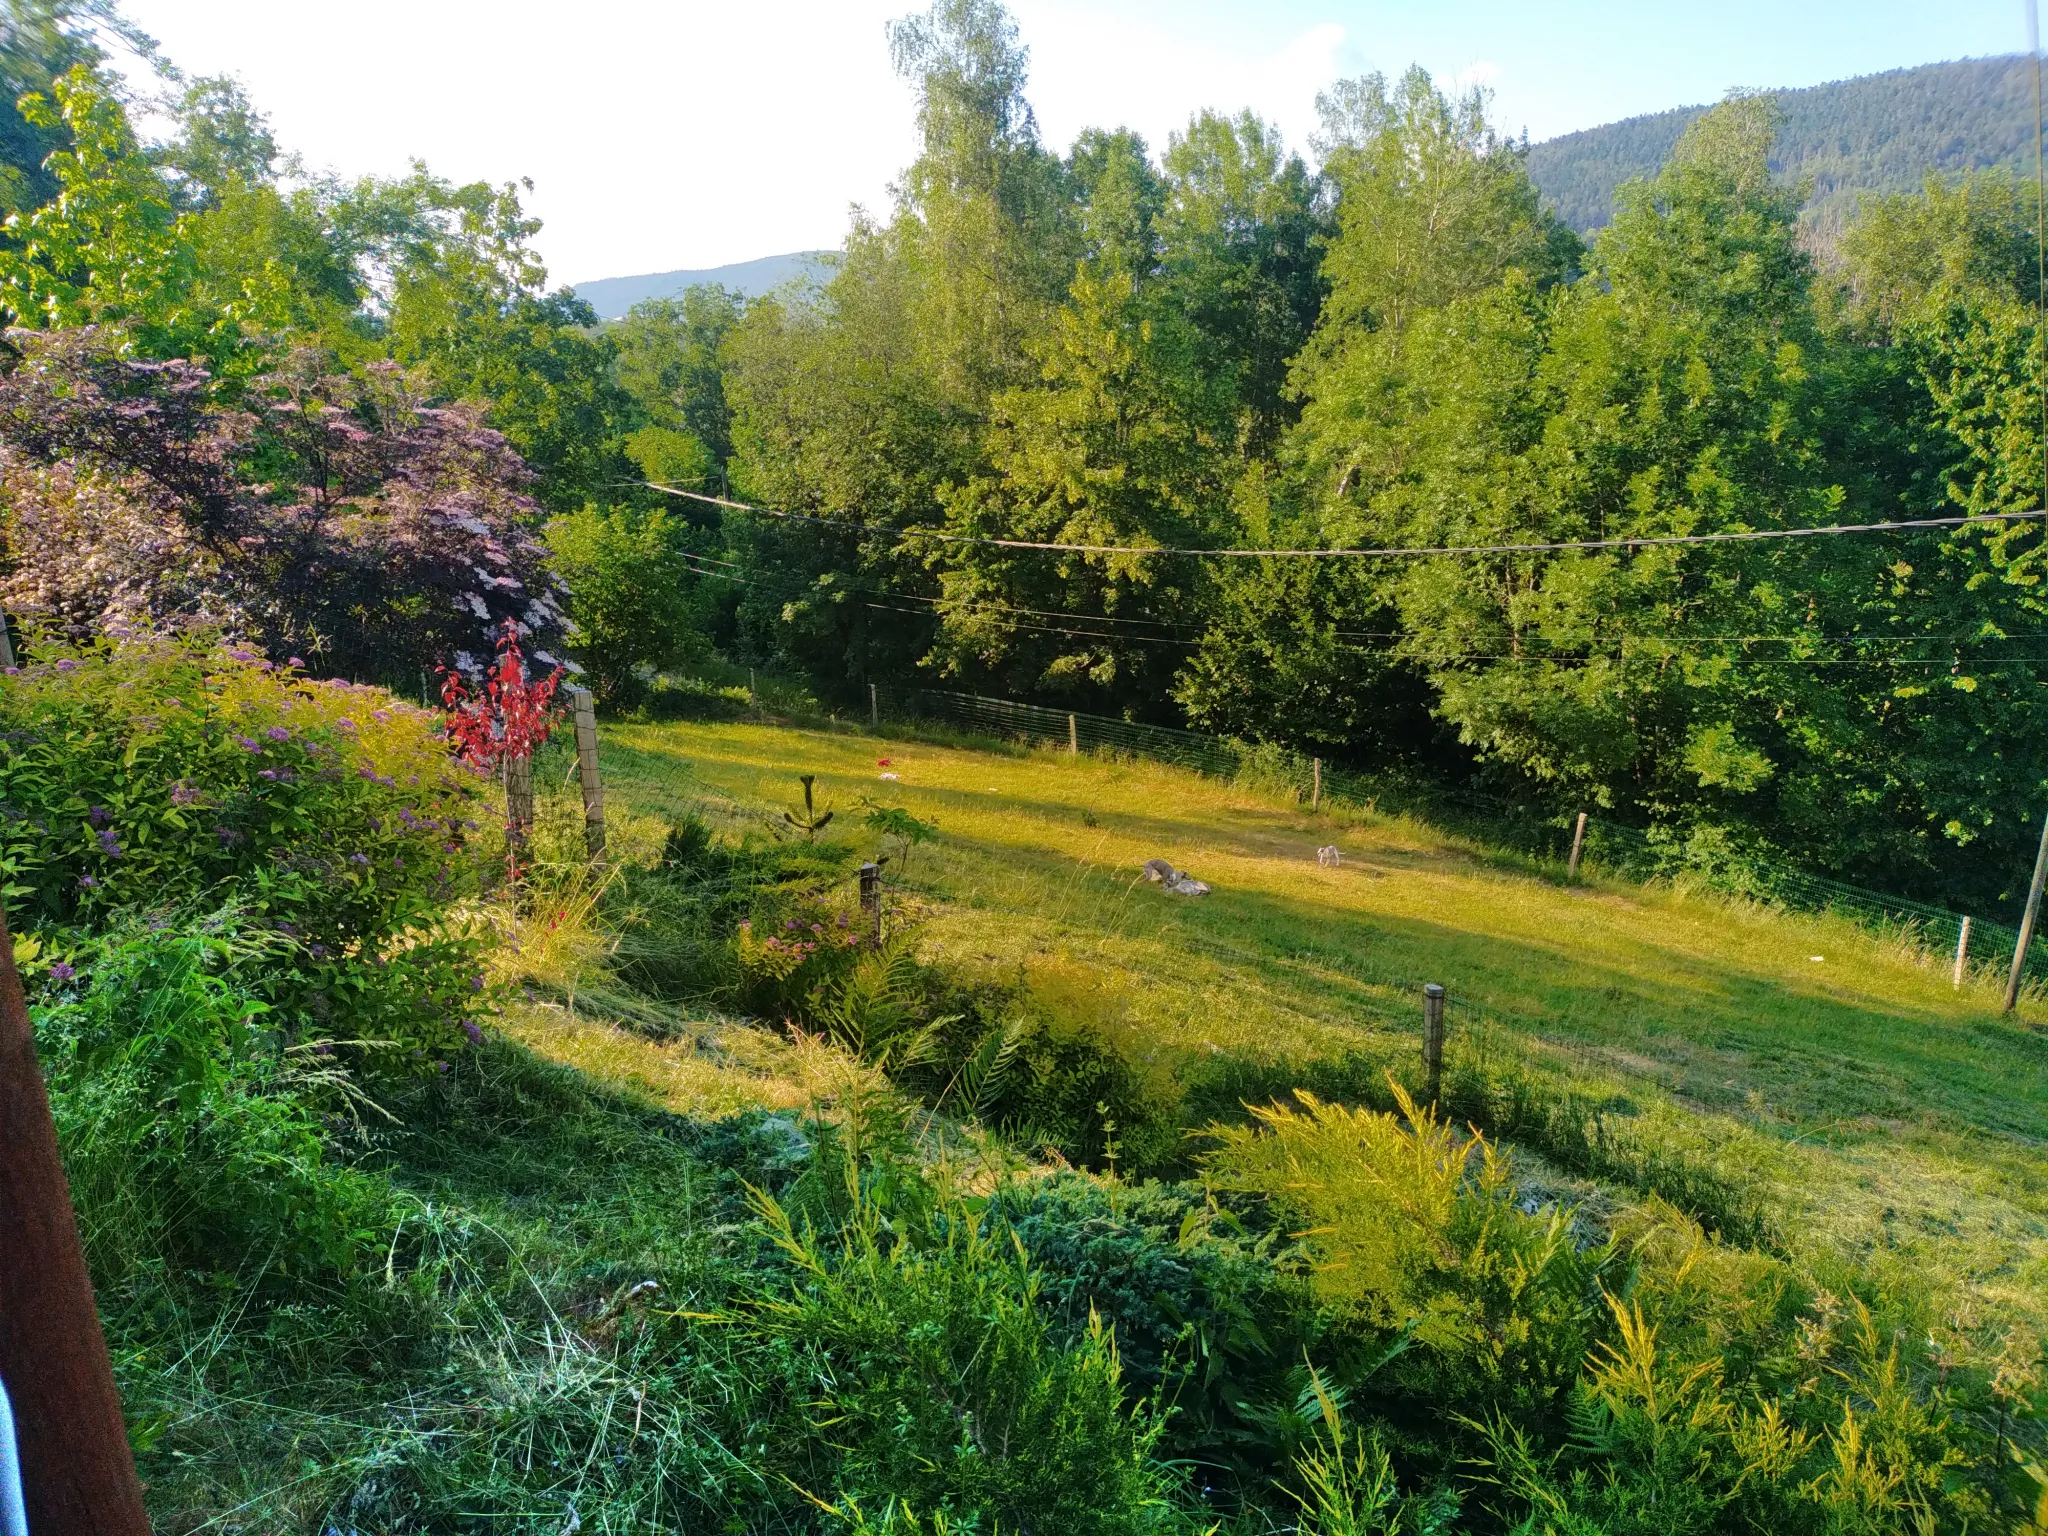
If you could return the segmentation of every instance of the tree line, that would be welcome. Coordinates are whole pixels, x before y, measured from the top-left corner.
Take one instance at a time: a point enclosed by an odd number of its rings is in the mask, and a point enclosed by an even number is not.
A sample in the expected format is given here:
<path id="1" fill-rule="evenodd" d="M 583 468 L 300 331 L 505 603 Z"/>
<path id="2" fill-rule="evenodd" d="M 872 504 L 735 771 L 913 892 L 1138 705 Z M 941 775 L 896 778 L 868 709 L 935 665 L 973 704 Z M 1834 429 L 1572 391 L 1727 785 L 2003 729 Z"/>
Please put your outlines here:
<path id="1" fill-rule="evenodd" d="M 48 31 L 78 56 L 8 61 L 43 158 L 14 179 L 0 294 L 17 321 L 0 399 L 10 612 L 77 632 L 201 613 L 338 673 L 373 676 L 445 662 L 507 619 L 578 660 L 619 708 L 639 703 L 650 672 L 708 654 L 800 675 L 827 701 L 863 698 L 868 683 L 952 685 L 1285 743 L 1353 764 L 1512 794 L 1556 810 L 1592 807 L 1651 829 L 1676 865 L 1774 858 L 1944 901 L 1997 902 L 2024 878 L 2048 767 L 2042 728 L 2042 526 L 2022 521 L 1823 539 L 1396 559 L 1215 559 L 1172 551 L 1565 543 L 2023 511 L 2042 505 L 2042 378 L 2034 191 L 2006 173 L 1977 173 L 1867 202 L 1821 260 L 1800 237 L 1801 189 L 1772 178 L 1773 101 L 1737 95 L 1693 122 L 1656 175 L 1622 187 L 1610 225 L 1584 241 L 1544 209 L 1521 147 L 1421 71 L 1338 83 L 1322 96 L 1314 167 L 1256 115 L 1200 112 L 1158 152 L 1130 130 L 1086 130 L 1062 153 L 1038 132 L 1017 31 L 995 0 L 945 0 L 888 31 L 895 64 L 915 85 L 921 150 L 885 211 L 859 213 L 828 279 L 752 301 L 702 288 L 602 327 L 571 292 L 548 289 L 517 186 L 451 185 L 428 172 L 342 184 L 297 171 L 232 81 L 178 84 L 169 140 L 143 144 L 93 50 L 90 10 L 48 9 Z M 1081 554 L 932 539 L 934 533 L 1141 551 Z M 668 495 L 649 482 L 802 515 L 766 517 Z"/>

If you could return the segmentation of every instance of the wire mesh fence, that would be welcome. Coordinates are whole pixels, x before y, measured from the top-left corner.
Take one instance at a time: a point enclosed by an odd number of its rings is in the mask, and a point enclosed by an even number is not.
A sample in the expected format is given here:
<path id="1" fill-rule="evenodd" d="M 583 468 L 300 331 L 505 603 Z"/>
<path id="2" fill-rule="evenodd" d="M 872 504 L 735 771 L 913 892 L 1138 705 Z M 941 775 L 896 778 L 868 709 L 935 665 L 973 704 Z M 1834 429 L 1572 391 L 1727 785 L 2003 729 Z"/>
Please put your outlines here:
<path id="1" fill-rule="evenodd" d="M 877 688 L 872 699 L 877 715 L 936 724 L 973 734 L 1094 754 L 1120 754 L 1160 761 L 1218 777 L 1259 782 L 1304 799 L 1412 815 L 1540 859 L 1565 860 L 1574 838 L 1578 817 L 1499 797 L 1350 772 L 1288 748 L 961 692 Z M 1735 861 L 1705 869 L 1684 862 L 1679 847 L 1644 829 L 1588 815 L 1581 851 L 1582 868 L 1639 878 L 1680 873 L 1717 888 L 1795 911 L 1836 914 L 1944 960 L 1957 956 L 1966 916 L 1937 906 L 1777 866 Z M 2019 937 L 2016 928 L 1988 917 L 1968 916 L 1967 966 L 2008 965 Z M 2038 937 L 2028 948 L 2026 976 L 2048 982 L 2048 938 Z"/>

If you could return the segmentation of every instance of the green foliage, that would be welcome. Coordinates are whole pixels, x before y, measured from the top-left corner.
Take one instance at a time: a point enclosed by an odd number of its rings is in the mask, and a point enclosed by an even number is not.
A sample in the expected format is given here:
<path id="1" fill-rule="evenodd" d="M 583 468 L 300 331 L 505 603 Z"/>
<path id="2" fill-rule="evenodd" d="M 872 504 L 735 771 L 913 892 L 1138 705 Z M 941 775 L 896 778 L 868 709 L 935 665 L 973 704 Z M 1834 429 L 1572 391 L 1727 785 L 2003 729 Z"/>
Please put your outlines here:
<path id="1" fill-rule="evenodd" d="M 628 451 L 649 478 L 687 489 L 724 491 L 726 467 L 732 453 L 732 410 L 726 395 L 724 345 L 742 317 L 745 302 L 727 290 L 699 284 L 676 299 L 642 301 L 606 333 L 617 349 L 614 367 L 619 385 L 633 397 L 651 424 L 628 439 Z"/>
<path id="2" fill-rule="evenodd" d="M 28 94 L 48 98 L 55 81 L 80 64 L 92 69 L 105 60 L 96 33 L 103 25 L 146 58 L 154 50 L 136 29 L 109 15 L 106 8 L 92 0 L 14 0 L 4 38 L 0 38 L 0 97 L 14 110 L 0 110 L 0 208 L 10 211 L 38 206 L 54 196 L 59 187 L 47 164 L 50 154 L 66 146 L 63 134 L 30 120 L 16 105 Z"/>
<path id="3" fill-rule="evenodd" d="M 612 706 L 634 703 L 643 693 L 642 670 L 685 665 L 705 654 L 706 640 L 695 573 L 687 558 L 687 530 L 662 507 L 639 513 L 629 507 L 586 507 L 550 521 L 546 535 L 550 567 L 569 590 L 576 633 L 574 652 L 597 699 Z"/>
<path id="4" fill-rule="evenodd" d="M 1417 1405 L 1463 1403 L 1534 1425 L 1553 1424 L 1599 1329 L 1588 1304 L 1611 1264 L 1609 1254 L 1577 1245 L 1566 1213 L 1529 1216 L 1516 1207 L 1508 1165 L 1483 1138 L 1466 1147 L 1445 1122 L 1423 1113 L 1396 1087 L 1402 1118 L 1327 1104 L 1298 1093 L 1299 1105 L 1254 1109 L 1256 1127 L 1221 1127 L 1204 1169 L 1221 1187 L 1271 1197 L 1304 1226 L 1314 1292 L 1350 1330 L 1344 1372 L 1354 1406 L 1370 1411 L 1404 1453 L 1440 1473 L 1453 1464 L 1460 1443 L 1437 1412 L 1417 1414 Z"/>
<path id="5" fill-rule="evenodd" d="M 845 1450 L 832 1470 L 836 1500 L 941 1511 L 968 1524 L 1115 1533 L 1176 1528 L 1169 1479 L 1149 1454 L 1159 1432 L 1149 1413 L 1126 1403 L 1116 1345 L 1106 1329 L 1096 1326 L 1070 1348 L 1057 1343 L 1040 1295 L 1041 1279 L 1021 1252 L 960 1208 L 944 1213 L 929 1233 L 881 1208 L 851 1177 L 849 1215 L 827 1234 L 800 1223 L 776 1199 L 760 1196 L 756 1207 L 796 1272 L 788 1291 L 755 1302 L 753 1325 L 802 1353 L 818 1393 L 812 1411 L 831 1421 Z"/>
<path id="6" fill-rule="evenodd" d="M 817 833 L 830 823 L 836 813 L 832 810 L 818 811 L 814 803 L 815 774 L 799 775 L 803 796 L 803 808 L 800 814 L 793 808 L 783 811 L 782 821 L 791 828 L 804 834 L 806 842 L 815 842 Z"/>
<path id="7" fill-rule="evenodd" d="M 1825 236 L 1856 220 L 1870 196 L 1909 192 L 1931 173 L 1947 177 L 1986 167 L 2031 173 L 2034 123 L 2031 73 L 2023 54 L 1954 60 L 1773 93 L 1786 124 L 1773 153 L 1773 170 L 1790 185 L 1811 186 L 1802 220 Z M 1617 187 L 1656 174 L 1687 126 L 1707 108 L 1683 107 L 1567 134 L 1529 148 L 1530 175 L 1564 224 L 1587 232 L 1610 221 Z"/>
<path id="8" fill-rule="evenodd" d="M 899 877 L 906 876 L 912 849 L 937 838 L 939 832 L 935 823 L 919 819 L 903 808 L 882 806 L 863 796 L 862 804 L 869 807 L 862 824 L 885 841 L 894 838 L 897 847 L 896 860 Z"/>
<path id="9" fill-rule="evenodd" d="M 1452 1494 L 1418 1502 L 1400 1500 L 1388 1452 L 1371 1436 L 1345 1428 L 1338 1396 L 1320 1374 L 1310 1370 L 1310 1384 L 1317 1410 L 1314 1440 L 1310 1449 L 1295 1460 L 1294 1469 L 1304 1489 L 1292 1494 L 1302 1509 L 1298 1529 L 1304 1536 L 1427 1536 L 1452 1529 L 1460 1501 Z"/>
<path id="10" fill-rule="evenodd" d="M 207 917 L 188 911 L 144 922 L 134 919 L 66 947 L 67 960 L 38 964 L 32 1018 L 88 1259 L 99 1282 L 116 1285 L 153 1265 L 304 1282 L 355 1278 L 378 1256 L 396 1218 L 396 1201 L 387 1184 L 338 1164 L 325 1147 L 320 1114 L 380 1115 L 353 1086 L 346 1059 L 329 1040 L 293 1039 L 282 1017 L 258 999 L 270 990 L 261 973 L 292 964 L 289 945 L 229 908 Z"/>
<path id="11" fill-rule="evenodd" d="M 54 199 L 29 213 L 9 215 L 11 239 L 0 253 L 0 298 L 14 314 L 38 328 L 64 328 L 87 324 L 128 323 L 151 355 L 166 356 L 212 350 L 224 340 L 214 328 L 229 317 L 200 315 L 187 306 L 196 278 L 192 221 L 178 211 L 162 179 L 141 153 L 121 105 L 97 76 L 81 63 L 53 82 L 50 97 L 31 95 L 21 105 L 30 126 L 70 144 L 53 152 L 47 166 L 59 189 Z"/>
<path id="12" fill-rule="evenodd" d="M 290 961 L 266 969 L 269 1000 L 289 1014 L 288 1032 L 390 1042 L 401 1064 L 419 1067 L 460 1047 L 480 983 L 479 941 L 440 922 L 445 908 L 474 884 L 467 846 L 479 793 L 433 736 L 434 718 L 373 688 L 311 683 L 247 654 L 167 639 L 44 651 L 0 686 L 0 862 L 11 912 L 26 929 L 101 926 L 123 909 L 235 900 L 250 923 L 291 940 Z"/>

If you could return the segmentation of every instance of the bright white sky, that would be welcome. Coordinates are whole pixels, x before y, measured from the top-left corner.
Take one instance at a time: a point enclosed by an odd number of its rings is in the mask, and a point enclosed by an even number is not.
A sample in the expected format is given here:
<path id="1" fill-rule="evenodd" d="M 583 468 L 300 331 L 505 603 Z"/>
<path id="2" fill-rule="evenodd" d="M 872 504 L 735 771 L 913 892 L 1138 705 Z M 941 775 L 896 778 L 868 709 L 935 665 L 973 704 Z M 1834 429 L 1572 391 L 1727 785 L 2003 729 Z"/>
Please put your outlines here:
<path id="1" fill-rule="evenodd" d="M 841 242 L 851 204 L 887 209 L 889 182 L 914 153 L 911 95 L 890 70 L 883 25 L 917 0 L 707 0 L 353 0 L 345 16 L 302 0 L 129 0 L 126 9 L 189 74 L 236 74 L 271 118 L 279 140 L 317 169 L 398 175 L 414 155 L 452 179 L 533 179 L 529 208 L 546 223 L 538 244 L 557 282 L 715 265 Z M 2025 50 L 2024 0 L 1720 0 L 1710 5 L 1622 0 L 1009 0 L 1032 59 L 1031 95 L 1047 143 L 1063 149 L 1084 126 L 1132 126 L 1157 147 L 1198 108 L 1257 109 L 1305 151 L 1317 91 L 1337 77 L 1422 64 L 1443 80 L 1478 80 L 1492 87 L 1497 125 L 1539 139 L 1623 117 L 1718 98 L 1729 86 L 1796 86 L 1942 59 Z"/>

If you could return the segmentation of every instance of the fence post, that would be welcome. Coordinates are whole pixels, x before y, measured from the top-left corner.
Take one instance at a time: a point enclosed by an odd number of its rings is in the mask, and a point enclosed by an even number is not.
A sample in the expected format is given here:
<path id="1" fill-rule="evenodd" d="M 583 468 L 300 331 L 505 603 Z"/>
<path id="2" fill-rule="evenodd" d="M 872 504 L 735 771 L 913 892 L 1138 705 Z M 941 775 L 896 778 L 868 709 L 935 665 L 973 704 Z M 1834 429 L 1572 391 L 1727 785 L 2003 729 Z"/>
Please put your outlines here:
<path id="1" fill-rule="evenodd" d="M 2048 878 L 2048 817 L 2044 817 L 2042 837 L 2032 878 L 2029 894 L 2016 944 L 2004 1005 L 2004 1012 L 2012 1012 L 2016 1006 L 2023 975 L 2026 954 L 2032 939 L 2043 891 L 2044 878 Z"/>
<path id="2" fill-rule="evenodd" d="M 755 670 L 749 667 L 749 711 L 757 715 L 759 712 L 758 695 L 756 687 Z"/>
<path id="3" fill-rule="evenodd" d="M 1312 793 L 1311 806 L 1312 812 L 1319 809 L 1322 784 L 1321 765 L 1319 757 L 1313 757 L 1312 762 Z"/>
<path id="4" fill-rule="evenodd" d="M 1445 989 L 1441 984 L 1429 983 L 1424 986 L 1424 1033 L 1423 1048 L 1427 1101 L 1433 1108 L 1440 1099 L 1443 1052 L 1445 1031 L 1444 1022 Z"/>
<path id="5" fill-rule="evenodd" d="M 1964 976 L 1972 924 L 1971 916 L 1965 915 L 1961 920 L 1955 954 L 1952 983 L 1955 988 L 1960 988 Z"/>
<path id="6" fill-rule="evenodd" d="M 1588 819 L 1587 812 L 1581 811 L 1578 815 L 1568 864 L 1567 877 L 1568 881 L 1576 879 L 1581 857 L 1584 836 Z"/>
<path id="7" fill-rule="evenodd" d="M 1077 716 L 1069 712 L 1068 721 L 1069 748 L 1071 756 L 1078 757 L 1078 733 Z"/>
<path id="8" fill-rule="evenodd" d="M 11 667 L 16 664 L 11 642 L 7 630 L 7 622 L 4 608 L 0 608 L 0 667 Z"/>
<path id="9" fill-rule="evenodd" d="M 585 815 L 586 847 L 592 862 L 602 861 L 606 848 L 606 839 L 602 784 L 599 770 L 597 733 L 593 694 L 585 688 L 571 689 L 580 783 Z"/>
<path id="10" fill-rule="evenodd" d="M 879 722 L 878 688 L 872 681 L 869 686 L 870 698 L 871 728 L 879 730 Z"/>
<path id="11" fill-rule="evenodd" d="M 877 863 L 863 863 L 859 870 L 859 899 L 871 947 L 879 949 L 881 942 L 881 912 L 880 867 Z"/>
<path id="12" fill-rule="evenodd" d="M 507 803 L 507 829 L 508 857 L 516 877 L 524 874 L 533 818 L 532 766 L 530 756 L 523 754 L 504 758 L 503 774 Z"/>

